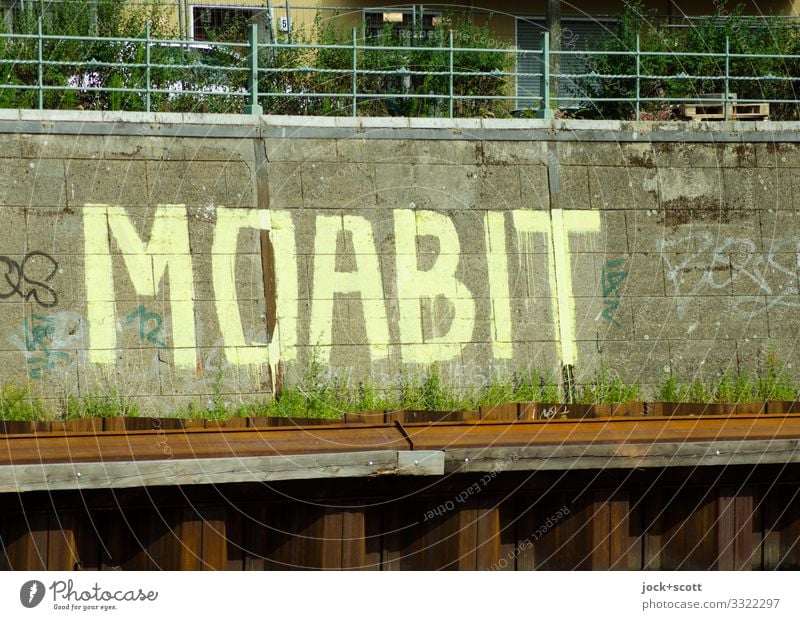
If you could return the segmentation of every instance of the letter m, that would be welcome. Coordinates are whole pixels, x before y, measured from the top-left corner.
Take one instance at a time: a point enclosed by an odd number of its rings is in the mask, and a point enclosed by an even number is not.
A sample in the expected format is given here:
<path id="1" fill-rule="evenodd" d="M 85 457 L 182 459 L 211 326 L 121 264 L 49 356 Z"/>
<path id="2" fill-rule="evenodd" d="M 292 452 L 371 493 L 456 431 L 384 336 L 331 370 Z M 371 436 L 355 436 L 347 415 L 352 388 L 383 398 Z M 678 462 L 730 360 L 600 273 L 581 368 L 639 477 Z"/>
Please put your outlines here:
<path id="1" fill-rule="evenodd" d="M 115 363 L 117 342 L 116 323 L 117 315 L 111 249 L 111 236 L 115 240 L 137 297 L 157 297 L 159 286 L 167 273 L 169 278 L 169 296 L 172 330 L 172 343 L 175 365 L 179 367 L 194 368 L 196 363 L 196 350 L 193 278 L 186 211 L 184 205 L 159 205 L 155 211 L 148 242 L 143 241 L 123 207 L 104 205 L 85 205 L 84 210 L 85 274 L 89 336 L 89 359 L 94 363 L 111 365 Z"/>

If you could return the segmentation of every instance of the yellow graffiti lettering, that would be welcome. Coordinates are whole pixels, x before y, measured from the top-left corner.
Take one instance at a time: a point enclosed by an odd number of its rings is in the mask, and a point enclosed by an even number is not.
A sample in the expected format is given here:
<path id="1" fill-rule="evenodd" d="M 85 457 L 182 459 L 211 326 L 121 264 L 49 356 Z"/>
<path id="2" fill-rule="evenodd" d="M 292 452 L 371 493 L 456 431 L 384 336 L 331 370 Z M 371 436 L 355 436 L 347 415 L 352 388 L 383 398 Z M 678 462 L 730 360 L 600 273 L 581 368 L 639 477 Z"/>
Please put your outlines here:
<path id="1" fill-rule="evenodd" d="M 270 357 L 267 343 L 246 343 L 235 285 L 237 243 L 240 230 L 244 228 L 252 228 L 264 230 L 270 230 L 270 211 L 251 209 L 227 209 L 218 207 L 216 211 L 217 218 L 212 247 L 212 273 L 215 296 L 215 304 L 226 357 L 229 363 L 241 366 L 246 365 L 267 363 Z"/>
<path id="2" fill-rule="evenodd" d="M 123 207 L 104 205 L 86 205 L 84 210 L 85 272 L 87 295 L 87 316 L 89 324 L 90 359 L 93 363 L 112 364 L 116 359 L 116 313 L 109 230 L 116 241 L 137 295 L 155 297 L 157 293 L 157 286 L 169 273 L 173 353 L 175 366 L 194 368 L 196 360 L 196 346 L 194 312 L 194 292 L 186 210 L 182 205 L 159 205 L 155 212 L 148 242 L 143 242 Z"/>
<path id="3" fill-rule="evenodd" d="M 515 210 L 513 214 L 514 224 L 519 235 L 535 233 L 541 233 L 549 237 L 547 245 L 548 257 L 548 266 L 553 313 L 561 363 L 565 365 L 574 365 L 577 361 L 575 310 L 569 243 L 569 234 L 586 234 L 600 232 L 600 214 L 595 211 L 564 211 L 560 209 L 554 209 L 549 212 L 524 210 Z"/>
<path id="4" fill-rule="evenodd" d="M 316 227 L 313 287 L 314 293 L 309 332 L 310 345 L 319 346 L 318 353 L 321 362 L 327 363 L 332 342 L 334 298 L 337 293 L 356 293 L 360 296 L 363 309 L 363 317 L 372 358 L 379 359 L 388 357 L 389 333 L 380 268 L 370 221 L 360 217 L 347 215 L 345 216 L 316 216 Z M 355 271 L 345 272 L 336 270 L 336 248 L 339 235 L 350 233 L 354 251 Z"/>
<path id="5" fill-rule="evenodd" d="M 449 360 L 458 357 L 464 345 L 472 340 L 475 316 L 475 302 L 469 290 L 456 276 L 460 257 L 460 245 L 458 235 L 452 220 L 445 215 L 431 211 L 398 210 L 394 210 L 397 269 L 398 296 L 403 360 L 407 363 L 429 363 Z M 443 297 L 452 307 L 452 319 L 446 333 L 424 340 L 422 330 L 422 311 L 423 301 L 434 302 L 439 297 Z M 432 236 L 439 240 L 439 252 L 434 264 L 429 270 L 422 271 L 418 268 L 417 237 Z M 438 323 L 434 314 L 434 324 Z"/>
<path id="6" fill-rule="evenodd" d="M 505 216 L 503 212 L 487 212 L 485 220 L 485 238 L 486 238 L 489 291 L 491 302 L 492 344 L 494 357 L 502 359 L 510 359 L 513 355 L 508 260 L 506 251 Z"/>
<path id="7" fill-rule="evenodd" d="M 288 362 L 296 360 L 297 326 L 299 313 L 298 304 L 298 273 L 294 226 L 290 211 L 271 211 L 271 225 L 270 238 L 275 255 L 276 297 L 276 330 L 270 348 L 270 360 L 280 359 Z"/>

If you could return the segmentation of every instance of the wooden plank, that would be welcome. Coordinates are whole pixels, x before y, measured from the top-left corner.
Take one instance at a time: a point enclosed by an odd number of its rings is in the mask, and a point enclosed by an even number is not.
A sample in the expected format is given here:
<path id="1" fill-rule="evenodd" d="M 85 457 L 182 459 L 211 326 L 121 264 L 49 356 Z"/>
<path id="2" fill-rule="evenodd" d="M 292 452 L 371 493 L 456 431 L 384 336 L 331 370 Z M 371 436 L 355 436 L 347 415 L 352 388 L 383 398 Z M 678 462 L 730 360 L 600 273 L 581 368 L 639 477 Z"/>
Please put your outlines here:
<path id="1" fill-rule="evenodd" d="M 232 571 L 240 571 L 245 570 L 244 524 L 244 518 L 240 507 L 236 507 L 227 511 L 226 521 L 227 555 L 225 566 L 225 570 Z"/>
<path id="2" fill-rule="evenodd" d="M 591 535 L 590 566 L 591 570 L 608 570 L 611 565 L 611 536 L 612 526 L 610 505 L 604 493 L 595 492 L 589 505 L 591 529 Z"/>
<path id="3" fill-rule="evenodd" d="M 736 529 L 734 504 L 735 498 L 735 490 L 727 487 L 720 489 L 717 500 L 718 508 L 718 515 L 716 527 L 717 531 L 718 551 L 716 569 L 727 571 L 735 570 L 735 539 Z"/>
<path id="4" fill-rule="evenodd" d="M 47 570 L 48 554 L 49 526 L 47 513 L 24 514 L 21 518 L 10 521 L 8 529 L 8 538 L 7 549 L 9 564 L 13 570 Z"/>
<path id="5" fill-rule="evenodd" d="M 318 539 L 311 539 L 307 541 L 309 545 L 319 547 L 319 565 L 312 567 L 328 570 L 341 570 L 343 566 L 343 549 L 344 511 L 337 508 L 326 508 L 320 516 L 321 534 Z"/>
<path id="6" fill-rule="evenodd" d="M 757 538 L 754 534 L 755 516 L 755 507 L 753 495 L 754 491 L 752 485 L 745 485 L 739 487 L 734 500 L 734 507 L 735 523 L 734 570 L 752 570 L 754 561 L 758 554 L 759 550 Z"/>
<path id="7" fill-rule="evenodd" d="M 293 503 L 288 506 L 291 521 L 286 529 L 291 533 L 288 539 L 289 561 L 289 568 L 297 570 L 319 569 L 324 567 L 323 560 L 324 553 L 326 510 L 323 506 L 303 506 Z M 338 520 L 339 542 L 337 546 L 340 547 L 341 520 Z"/>
<path id="8" fill-rule="evenodd" d="M 443 526 L 447 532 L 442 540 L 443 552 L 439 554 L 436 549 L 436 542 L 434 539 L 431 551 L 435 555 L 434 566 L 437 560 L 442 562 L 442 568 L 462 570 L 476 570 L 477 565 L 479 532 L 478 522 L 480 513 L 478 498 L 474 497 L 468 499 L 462 503 L 456 503 L 453 510 L 445 520 Z"/>
<path id="9" fill-rule="evenodd" d="M 712 488 L 705 489 L 686 488 L 662 495 L 661 511 L 658 518 L 660 533 L 660 570 L 713 570 L 719 558 L 718 532 L 716 526 L 718 514 L 717 498 L 712 495 Z"/>
<path id="10" fill-rule="evenodd" d="M 641 520 L 642 509 L 641 502 L 631 505 L 631 494 L 625 490 L 616 490 L 609 499 L 610 519 L 609 546 L 609 570 L 637 570 L 641 569 L 643 536 Z"/>
<path id="11" fill-rule="evenodd" d="M 76 520 L 74 513 L 55 513 L 50 515 L 47 550 L 48 555 L 47 564 L 48 570 L 71 571 L 80 567 L 74 525 Z"/>
<path id="12" fill-rule="evenodd" d="M 501 571 L 533 571 L 536 566 L 535 544 L 534 535 L 538 527 L 538 513 L 541 496 L 533 496 L 526 493 L 521 493 L 516 496 L 514 515 L 515 521 L 513 544 L 511 549 L 506 549 L 498 561 L 497 569 Z"/>
<path id="13" fill-rule="evenodd" d="M 200 514 L 202 521 L 202 541 L 201 566 L 202 570 L 225 570 L 227 566 L 228 543 L 226 525 L 226 511 L 224 507 L 206 507 L 200 510 Z"/>
<path id="14" fill-rule="evenodd" d="M 367 563 L 367 544 L 365 524 L 365 513 L 367 509 L 361 506 L 355 506 L 342 510 L 341 555 L 341 568 L 363 570 Z"/>
<path id="15" fill-rule="evenodd" d="M 103 488 L 117 488 L 254 482 L 323 478 L 324 479 L 394 475 L 430 476 L 444 473 L 444 453 L 433 451 L 408 452 L 401 465 L 398 451 L 381 451 L 284 456 L 249 457 L 234 459 L 172 459 L 130 462 L 54 464 L 32 465 L 0 465 L 0 492 L 19 492 Z"/>
<path id="16" fill-rule="evenodd" d="M 426 532 L 438 526 L 433 520 L 425 520 L 425 513 L 439 506 L 439 499 L 420 499 L 411 497 L 401 501 L 394 501 L 387 505 L 384 511 L 384 528 L 382 566 L 384 570 L 412 570 L 423 565 L 420 558 L 425 546 Z"/>
<path id="17" fill-rule="evenodd" d="M 650 488 L 642 497 L 644 531 L 642 539 L 642 570 L 662 570 L 662 555 L 664 531 L 665 509 L 665 491 L 660 488 Z"/>
<path id="18" fill-rule="evenodd" d="M 152 538 L 152 527 L 153 517 L 149 511 L 141 510 L 130 510 L 122 508 L 97 512 L 97 522 L 104 551 L 101 563 L 101 570 L 148 570 L 152 568 L 147 547 L 149 542 Z"/>
<path id="19" fill-rule="evenodd" d="M 501 538 L 500 523 L 501 502 L 499 498 L 491 497 L 483 497 L 478 499 L 477 518 L 477 533 L 475 563 L 475 570 L 487 570 L 496 566 L 499 561 L 501 553 Z"/>
<path id="20" fill-rule="evenodd" d="M 156 507 L 152 510 L 150 535 L 147 546 L 149 557 L 150 570 L 179 570 L 181 565 L 181 555 L 182 543 L 179 530 L 183 517 L 183 509 L 178 507 Z"/>
<path id="21" fill-rule="evenodd" d="M 12 569 L 9 559 L 8 550 L 8 533 L 9 517 L 0 513 L 0 571 L 8 571 Z"/>
<path id="22" fill-rule="evenodd" d="M 179 524 L 175 530 L 177 534 L 177 538 L 176 542 L 179 546 L 179 555 L 178 570 L 198 570 L 202 569 L 203 518 L 198 514 L 196 509 L 192 507 L 183 509 L 181 519 Z"/>
<path id="23" fill-rule="evenodd" d="M 779 464 L 800 462 L 800 440 L 752 441 L 689 442 L 684 443 L 603 445 L 574 446 L 570 445 L 493 448 L 455 448 L 445 452 L 445 472 L 476 472 L 495 471 L 499 468 L 505 471 L 532 471 L 617 468 L 626 469 L 681 467 L 749 465 L 774 463 Z"/>
<path id="24" fill-rule="evenodd" d="M 796 569 L 800 564 L 800 487 L 794 485 L 780 484 L 771 488 L 766 498 L 767 508 L 765 519 L 764 564 L 764 570 L 786 570 Z"/>
<path id="25" fill-rule="evenodd" d="M 268 542 L 270 537 L 267 519 L 268 504 L 261 503 L 241 509 L 242 518 L 244 570 L 265 570 Z"/>
<path id="26" fill-rule="evenodd" d="M 534 547 L 535 570 L 578 570 L 591 568 L 592 535 L 591 523 L 588 519 L 592 503 L 586 500 L 585 495 L 575 498 L 574 494 L 567 495 L 561 492 L 546 494 L 537 504 L 535 530 L 529 535 Z M 567 515 L 564 510 L 565 507 L 570 511 Z"/>
<path id="27" fill-rule="evenodd" d="M 384 544 L 384 538 L 386 531 L 384 524 L 384 511 L 383 506 L 376 506 L 372 505 L 364 507 L 365 554 L 363 570 L 381 570 Z"/>

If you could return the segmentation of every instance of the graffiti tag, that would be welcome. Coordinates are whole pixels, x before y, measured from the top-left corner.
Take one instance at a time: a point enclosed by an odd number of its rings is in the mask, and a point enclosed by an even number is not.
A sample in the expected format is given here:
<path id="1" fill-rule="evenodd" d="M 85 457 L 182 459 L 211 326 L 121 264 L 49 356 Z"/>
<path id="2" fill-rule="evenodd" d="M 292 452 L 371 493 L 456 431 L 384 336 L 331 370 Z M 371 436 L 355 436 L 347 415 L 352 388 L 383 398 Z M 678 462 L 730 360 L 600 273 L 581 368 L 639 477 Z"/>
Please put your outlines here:
<path id="1" fill-rule="evenodd" d="M 604 308 L 602 314 L 603 318 L 617 327 L 621 327 L 621 324 L 614 315 L 619 308 L 621 303 L 621 294 L 620 287 L 627 277 L 629 272 L 621 270 L 624 265 L 624 257 L 606 260 L 603 266 L 601 272 L 602 295 L 604 300 Z"/>
<path id="2" fill-rule="evenodd" d="M 41 380 L 51 371 L 56 368 L 58 362 L 69 360 L 69 354 L 63 351 L 54 351 L 49 348 L 55 331 L 54 321 L 52 317 L 33 314 L 29 317 L 25 317 L 23 327 L 27 361 L 29 368 L 29 375 L 31 379 Z"/>
<path id="3" fill-rule="evenodd" d="M 140 341 L 154 344 L 160 349 L 165 350 L 167 347 L 166 343 L 158 337 L 161 331 L 163 320 L 162 316 L 156 312 L 147 310 L 144 305 L 139 305 L 136 309 L 127 316 L 125 320 L 126 325 L 131 325 L 138 319 Z"/>
<path id="4" fill-rule="evenodd" d="M 26 301 L 32 299 L 42 307 L 49 308 L 58 304 L 57 292 L 47 283 L 53 279 L 59 268 L 58 262 L 51 256 L 43 252 L 36 251 L 27 254 L 18 262 L 6 256 L 0 256 L 0 264 L 5 270 L 0 285 L 0 299 L 6 299 L 14 296 L 18 296 Z"/>
<path id="5" fill-rule="evenodd" d="M 711 232 L 699 231 L 680 239 L 660 241 L 659 248 L 666 272 L 667 280 L 672 283 L 679 317 L 683 317 L 694 297 L 703 294 L 708 290 L 726 289 L 739 280 L 746 294 L 731 297 L 731 310 L 740 316 L 751 318 L 762 314 L 774 306 L 800 308 L 800 304 L 796 300 L 800 270 L 800 241 L 791 238 L 771 241 L 769 251 L 759 252 L 754 241 L 745 237 L 721 239 Z M 699 274 L 694 277 L 686 277 L 692 274 Z"/>

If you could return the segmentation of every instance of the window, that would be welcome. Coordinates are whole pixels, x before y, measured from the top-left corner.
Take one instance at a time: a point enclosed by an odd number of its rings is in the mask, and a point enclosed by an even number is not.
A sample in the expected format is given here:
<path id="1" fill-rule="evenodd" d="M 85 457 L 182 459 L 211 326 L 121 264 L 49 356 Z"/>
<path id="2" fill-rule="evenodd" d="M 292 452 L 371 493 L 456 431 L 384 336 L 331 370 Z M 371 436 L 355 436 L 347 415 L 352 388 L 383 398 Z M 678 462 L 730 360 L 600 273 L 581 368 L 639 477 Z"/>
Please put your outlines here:
<path id="1" fill-rule="evenodd" d="M 233 7 L 213 7 L 201 6 L 193 8 L 193 36 L 194 40 L 214 41 L 247 42 L 249 27 L 252 23 L 256 22 L 263 26 L 267 14 L 264 9 Z"/>
<path id="2" fill-rule="evenodd" d="M 611 20 L 600 18 L 586 20 L 578 20 L 562 19 L 561 32 L 562 50 L 579 51 L 591 49 L 593 43 L 604 36 L 613 25 Z M 522 50 L 535 50 L 542 48 L 542 36 L 546 29 L 545 21 L 541 18 L 517 18 L 517 47 Z M 539 108 L 539 102 L 530 98 L 541 96 L 541 82 L 539 77 L 524 76 L 517 79 L 517 108 Z M 581 106 L 580 98 L 583 94 L 578 84 L 568 78 L 562 78 L 559 84 L 559 96 L 572 99 L 559 102 L 559 108 L 576 108 Z M 587 69 L 586 60 L 579 55 L 569 54 L 560 57 L 560 74 L 576 74 L 585 73 Z M 543 68 L 540 56 L 536 54 L 518 54 L 517 70 L 521 73 L 542 73 Z"/>
<path id="3" fill-rule="evenodd" d="M 401 38 L 409 42 L 413 39 L 425 38 L 431 36 L 442 18 L 440 13 L 429 11 L 422 11 L 415 13 L 408 10 L 393 10 L 384 12 L 374 11 L 365 11 L 366 35 L 371 40 L 379 39 L 387 26 L 394 28 L 399 32 Z"/>

